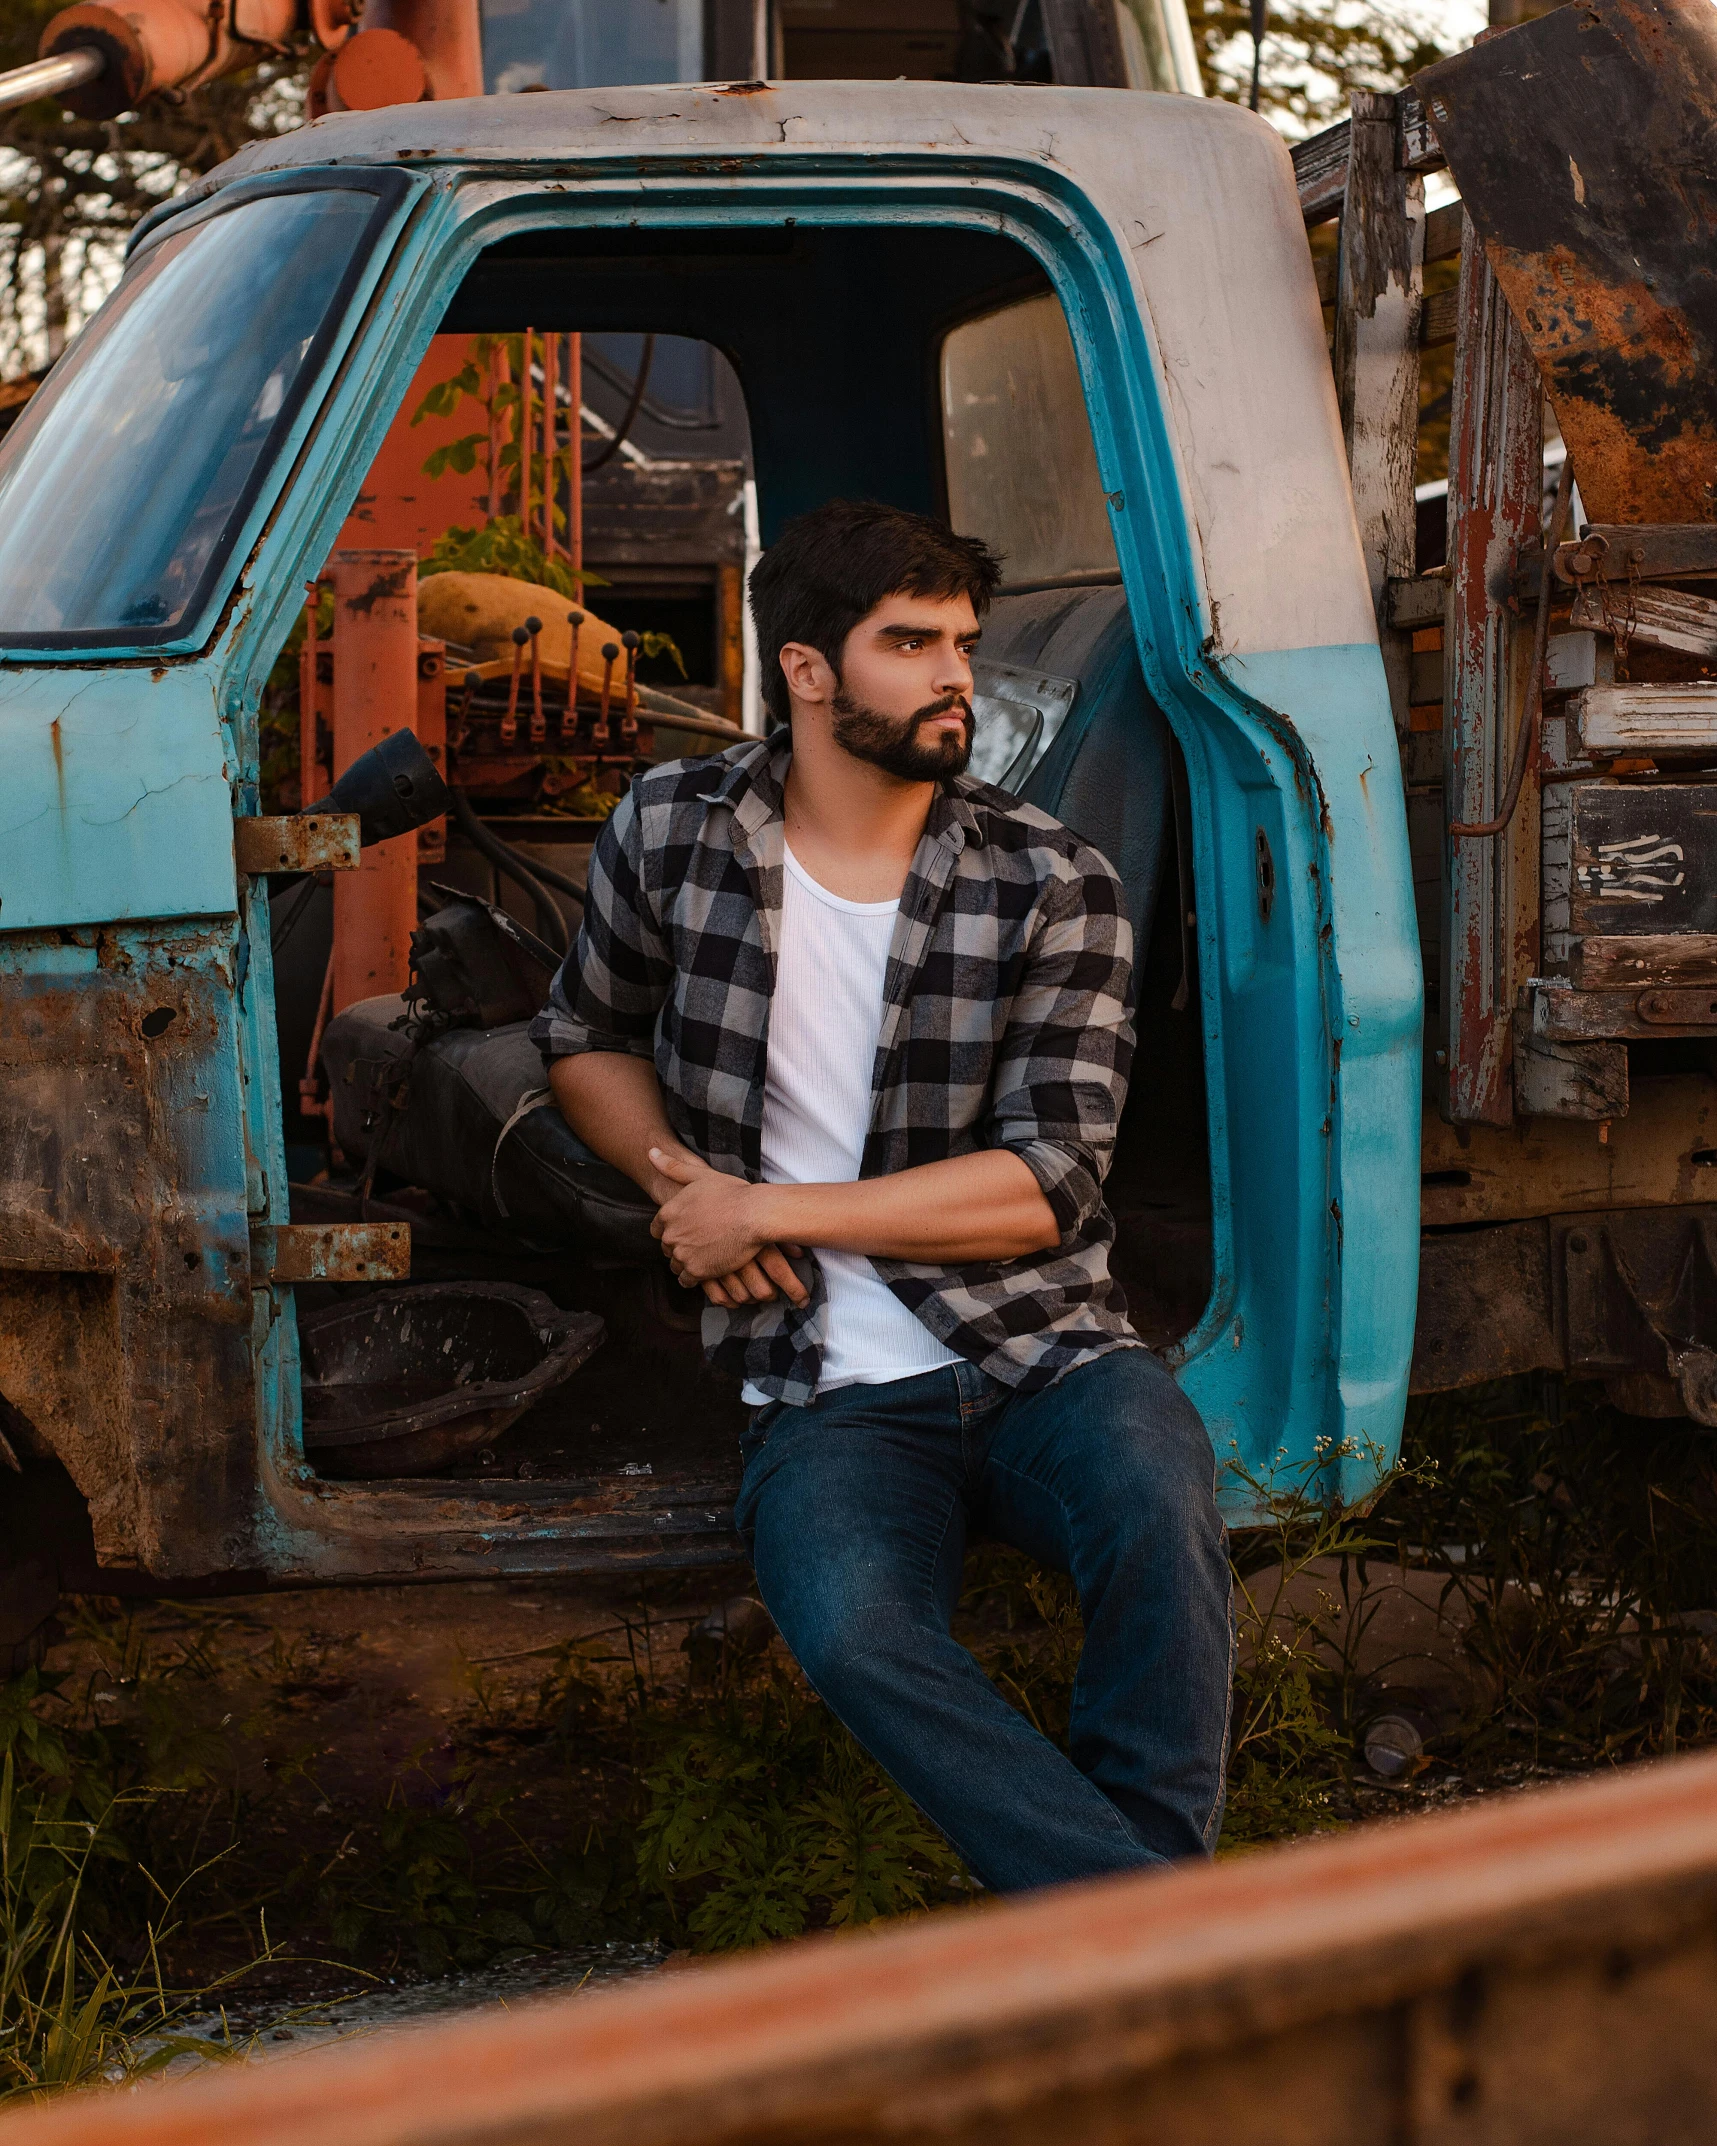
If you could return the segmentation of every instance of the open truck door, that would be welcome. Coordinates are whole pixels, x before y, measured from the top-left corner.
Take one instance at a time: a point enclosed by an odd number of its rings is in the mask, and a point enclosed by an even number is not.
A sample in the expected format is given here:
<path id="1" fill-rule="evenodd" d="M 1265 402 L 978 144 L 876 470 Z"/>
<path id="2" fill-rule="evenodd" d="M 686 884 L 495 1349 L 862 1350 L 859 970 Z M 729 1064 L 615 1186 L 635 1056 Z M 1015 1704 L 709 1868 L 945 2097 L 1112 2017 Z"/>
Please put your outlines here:
<path id="1" fill-rule="evenodd" d="M 663 334 L 715 347 L 743 391 L 763 543 L 791 512 L 844 492 L 947 513 L 1009 555 L 982 651 L 986 768 L 1110 852 L 1141 928 L 1140 1064 L 1112 1184 L 1119 1271 L 1141 1330 L 1166 1351 L 1213 1433 L 1233 1519 L 1254 1519 L 1271 1483 L 1363 1496 L 1397 1451 L 1417 1286 L 1420 983 L 1399 765 L 1312 271 L 1287 151 L 1266 124 L 1225 104 L 1087 90 L 854 83 L 564 93 L 336 116 L 245 153 L 144 227 L 122 286 L 0 452 L 0 754 L 0 1388 L 25 1468 L 64 1470 L 90 1510 L 100 1564 L 165 1582 L 225 1571 L 271 1580 L 487 1575 L 728 1557 L 738 1403 L 701 1373 L 695 1340 L 623 1211 L 593 1223 L 587 1183 L 512 1244 L 563 1307 L 602 1313 L 609 1333 L 517 1469 L 343 1479 L 306 1458 L 304 1326 L 319 1295 L 367 1288 L 415 1213 L 417 1277 L 481 1274 L 501 1234 L 468 1208 L 374 1159 L 360 1189 L 382 1203 L 343 1226 L 289 1190 L 266 848 L 255 841 L 263 687 L 436 335 Z M 446 741 L 449 780 L 504 719 L 478 682 Z M 200 412 L 198 458 L 160 446 L 189 382 Z M 429 1046 L 463 1063 L 494 1035 L 468 1026 Z M 569 751 L 592 752 L 574 693 Z"/>

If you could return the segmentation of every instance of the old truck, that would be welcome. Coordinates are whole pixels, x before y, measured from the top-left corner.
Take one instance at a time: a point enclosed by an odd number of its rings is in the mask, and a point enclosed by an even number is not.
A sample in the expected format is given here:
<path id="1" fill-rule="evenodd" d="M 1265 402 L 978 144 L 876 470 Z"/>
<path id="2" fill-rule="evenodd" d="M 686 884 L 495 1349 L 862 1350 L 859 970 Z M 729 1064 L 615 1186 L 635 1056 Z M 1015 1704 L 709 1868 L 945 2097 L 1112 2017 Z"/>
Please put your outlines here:
<path id="1" fill-rule="evenodd" d="M 0 448 L 0 1507 L 10 1518 L 13 1645 L 59 1584 L 159 1587 L 509 1574 L 728 1559 L 738 1400 L 700 1369 L 695 1312 L 653 1255 L 641 1201 L 535 1102 L 515 1008 L 435 997 L 430 972 L 478 911 L 533 972 L 506 902 L 550 933 L 576 919 L 576 860 L 483 800 L 509 752 L 611 785 L 635 758 L 721 744 L 714 717 L 522 624 L 510 655 L 422 635 L 416 556 L 357 525 L 440 336 L 523 349 L 522 394 L 548 395 L 554 338 L 661 335 L 718 352 L 742 391 L 760 541 L 799 506 L 846 491 L 945 512 L 1008 556 L 978 678 L 983 769 L 1078 826 L 1117 862 L 1139 930 L 1141 1060 L 1110 1188 L 1129 1303 L 1205 1415 L 1242 1525 L 1283 1482 L 1361 1498 L 1395 1456 L 1409 1383 L 1452 1385 L 1536 1365 L 1604 1375 L 1635 1407 L 1703 1410 L 1709 1004 L 1689 1001 L 1691 941 L 1626 955 L 1587 890 L 1583 821 L 1663 755 L 1696 814 L 1698 748 L 1614 747 L 1613 629 L 1643 646 L 1653 566 L 1623 567 L 1626 619 L 1543 527 L 1540 377 L 1471 217 L 1424 214 L 1421 174 L 1445 162 L 1433 101 L 1362 98 L 1350 125 L 1295 152 L 1254 115 L 1189 96 L 1040 83 L 743 81 L 423 100 L 338 112 L 239 156 L 141 227 L 122 282 Z M 453 788 L 454 823 L 497 877 L 452 889 L 442 850 L 397 833 L 364 850 L 348 816 L 263 809 L 263 712 L 289 636 L 333 551 L 332 730 L 423 730 Z M 299 1066 L 278 1047 L 294 922 L 322 870 L 354 919 L 352 975 L 315 1024 L 337 1150 L 331 1171 L 287 1141 Z M 1412 458 L 1420 345 L 1454 337 L 1448 565 L 1417 573 Z M 452 1378 L 398 1342 L 411 1319 L 493 1404 L 481 1436 L 437 1436 Z M 319 644 L 308 639 L 298 716 L 313 765 Z M 1552 840 L 1546 770 L 1561 755 L 1574 834 Z M 1453 298 L 1423 302 L 1425 261 L 1461 256 Z M 402 932 L 441 902 L 419 951 L 409 1005 Z M 1695 528 L 1663 574 L 1714 568 Z M 379 1320 L 393 1317 L 390 1369 L 363 1369 Z M 535 1367 L 558 1351 L 565 1379 L 533 1409 Z M 1339 215 L 1338 247 L 1314 260 L 1305 231 Z"/>

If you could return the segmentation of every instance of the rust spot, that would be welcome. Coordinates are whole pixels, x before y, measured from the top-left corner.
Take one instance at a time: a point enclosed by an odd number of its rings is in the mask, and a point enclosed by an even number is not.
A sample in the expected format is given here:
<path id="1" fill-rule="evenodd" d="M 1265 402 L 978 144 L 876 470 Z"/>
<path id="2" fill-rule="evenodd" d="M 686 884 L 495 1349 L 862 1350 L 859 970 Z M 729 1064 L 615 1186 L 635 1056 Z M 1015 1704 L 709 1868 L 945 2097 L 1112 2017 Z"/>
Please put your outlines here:
<path id="1" fill-rule="evenodd" d="M 350 613 L 369 615 L 378 602 L 400 599 L 405 595 L 408 583 L 415 573 L 415 560 L 377 573 L 363 592 L 343 599 Z"/>
<path id="2" fill-rule="evenodd" d="M 56 717 L 50 725 L 50 738 L 55 768 L 60 810 L 63 814 L 66 804 L 61 718 Z"/>
<path id="3" fill-rule="evenodd" d="M 747 96 L 765 92 L 771 87 L 767 82 L 759 80 L 750 80 L 721 85 L 716 94 L 723 96 Z"/>

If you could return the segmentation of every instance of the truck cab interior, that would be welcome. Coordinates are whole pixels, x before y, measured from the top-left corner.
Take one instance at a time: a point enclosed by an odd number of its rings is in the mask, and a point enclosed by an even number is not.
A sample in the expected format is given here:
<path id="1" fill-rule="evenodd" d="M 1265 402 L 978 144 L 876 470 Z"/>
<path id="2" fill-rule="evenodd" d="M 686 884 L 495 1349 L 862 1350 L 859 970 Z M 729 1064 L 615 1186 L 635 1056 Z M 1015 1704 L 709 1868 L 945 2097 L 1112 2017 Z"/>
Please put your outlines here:
<path id="1" fill-rule="evenodd" d="M 953 225 L 539 228 L 493 243 L 468 270 L 439 328 L 442 337 L 581 337 L 587 404 L 613 433 L 647 338 L 672 355 L 683 409 L 698 402 L 723 412 L 709 450 L 743 465 L 763 546 L 790 515 L 834 496 L 876 497 L 948 518 L 1004 553 L 1004 587 L 983 628 L 973 771 L 1063 819 L 1103 850 L 1122 875 L 1138 938 L 1138 1058 L 1109 1195 L 1119 1228 L 1115 1264 L 1139 1330 L 1162 1347 L 1194 1327 L 1210 1293 L 1210 1193 L 1184 769 L 1167 723 L 1147 688 L 1111 540 L 1073 345 L 1059 301 L 1029 254 L 995 233 Z M 391 996 L 337 1010 L 319 1039 L 330 1117 L 318 1122 L 293 1111 L 329 947 L 325 901 L 276 950 L 276 978 L 295 1220 L 404 1217 L 413 1223 L 413 1281 L 522 1281 L 606 1321 L 606 1341 L 562 1387 L 490 1444 L 451 1463 L 441 1480 L 542 1479 L 604 1501 L 648 1484 L 655 1498 L 720 1501 L 736 1477 L 740 1399 L 701 1365 L 698 1294 L 678 1289 L 648 1234 L 650 1207 L 636 1187 L 582 1147 L 542 1095 L 543 1070 L 523 1022 L 395 1025 L 408 1008 Z M 541 904 L 496 858 L 450 828 L 446 859 L 421 871 L 419 910 L 428 917 L 456 887 L 538 929 Z M 558 886 L 581 883 L 599 822 L 475 798 L 478 814 L 522 856 L 555 866 Z M 629 464 L 635 473 L 692 453 L 658 417 Z M 449 778 L 460 785 L 459 679 L 470 651 L 449 645 Z M 649 623 L 648 580 L 619 591 L 591 585 L 586 601 Z M 721 744 L 658 730 L 639 752 L 660 761 Z M 307 1328 L 349 1287 L 309 1284 L 297 1292 Z M 716 707 L 713 683 L 692 660 L 678 693 Z M 386 1467 L 310 1451 L 312 1466 L 373 1477 Z M 532 376 L 535 395 L 570 392 L 543 365 Z M 578 902 L 561 894 L 563 936 L 577 933 Z M 587 461 L 601 451 L 601 425 L 585 436 Z"/>

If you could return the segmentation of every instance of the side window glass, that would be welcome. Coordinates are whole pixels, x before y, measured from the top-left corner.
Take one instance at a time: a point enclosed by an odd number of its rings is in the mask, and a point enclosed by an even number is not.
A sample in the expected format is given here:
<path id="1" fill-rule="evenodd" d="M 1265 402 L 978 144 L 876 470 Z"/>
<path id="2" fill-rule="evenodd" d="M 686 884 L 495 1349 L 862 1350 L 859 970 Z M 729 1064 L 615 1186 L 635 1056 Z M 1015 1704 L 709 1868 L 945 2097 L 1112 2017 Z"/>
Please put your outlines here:
<path id="1" fill-rule="evenodd" d="M 1118 578 L 1118 567 L 1072 342 L 1058 299 L 1045 296 L 1022 301 L 962 324 L 944 338 L 941 367 L 942 407 L 949 510 L 954 528 L 984 538 L 1003 553 L 1006 586 L 1015 588 Z"/>

